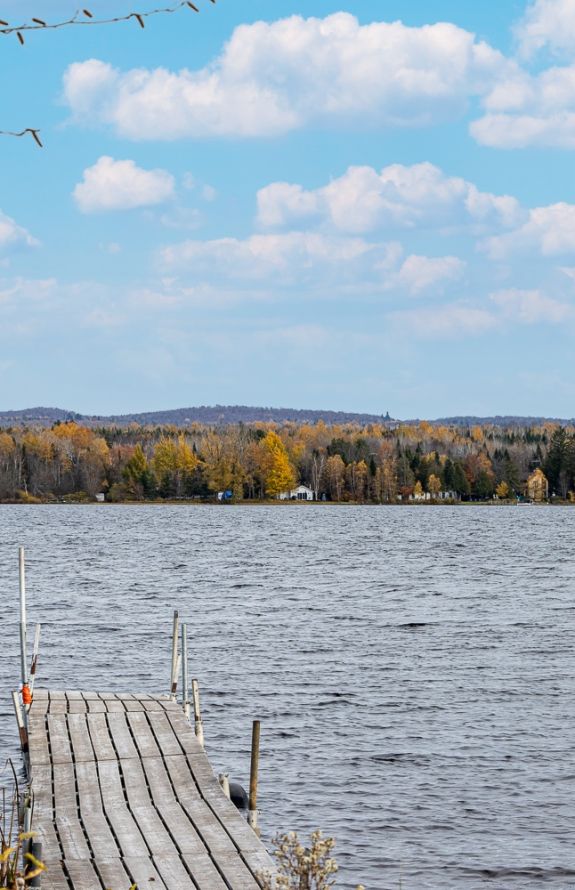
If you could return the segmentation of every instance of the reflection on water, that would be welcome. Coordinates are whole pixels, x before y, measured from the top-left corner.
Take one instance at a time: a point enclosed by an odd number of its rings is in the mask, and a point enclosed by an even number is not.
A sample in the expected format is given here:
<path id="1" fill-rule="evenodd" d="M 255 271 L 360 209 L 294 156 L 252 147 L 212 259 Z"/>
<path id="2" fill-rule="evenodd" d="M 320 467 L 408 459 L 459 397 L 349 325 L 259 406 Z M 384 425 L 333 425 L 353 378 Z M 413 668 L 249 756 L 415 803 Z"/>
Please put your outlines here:
<path id="1" fill-rule="evenodd" d="M 261 808 L 265 836 L 286 828 L 305 833 L 318 826 L 337 837 L 342 889 L 362 882 L 371 890 L 441 888 L 564 888 L 575 886 L 575 756 L 574 512 L 564 509 L 459 507 L 390 508 L 288 505 L 284 507 L 0 506 L 0 752 L 3 759 L 17 750 L 9 695 L 18 675 L 17 544 L 27 546 L 30 619 L 44 622 L 39 683 L 55 687 L 163 692 L 169 690 L 171 610 L 177 607 L 189 626 L 191 675 L 200 678 L 207 746 L 214 767 L 246 783 L 252 718 L 262 719 Z"/>

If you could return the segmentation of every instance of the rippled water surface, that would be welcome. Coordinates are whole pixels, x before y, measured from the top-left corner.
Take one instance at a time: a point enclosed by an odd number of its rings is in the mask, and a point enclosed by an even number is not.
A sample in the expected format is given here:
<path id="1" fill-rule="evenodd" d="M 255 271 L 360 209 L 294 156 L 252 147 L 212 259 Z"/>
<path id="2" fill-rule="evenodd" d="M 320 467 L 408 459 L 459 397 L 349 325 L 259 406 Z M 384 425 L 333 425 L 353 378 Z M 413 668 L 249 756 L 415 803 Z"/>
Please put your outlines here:
<path id="1" fill-rule="evenodd" d="M 363 882 L 368 890 L 422 890 L 426 888 L 575 888 L 575 510 L 555 508 L 414 507 L 399 508 L 288 505 L 264 507 L 0 506 L 0 751 L 3 759 L 17 750 L 9 693 L 18 679 L 17 600 L 17 544 L 27 547 L 30 620 L 44 623 L 39 683 L 54 687 L 160 692 L 169 690 L 171 609 L 178 608 L 191 629 L 191 675 L 200 679 L 208 752 L 214 766 L 247 783 L 251 719 L 262 719 L 261 816 L 265 838 L 279 829 L 296 829 L 303 834 L 318 826 L 337 838 L 341 888 Z"/>

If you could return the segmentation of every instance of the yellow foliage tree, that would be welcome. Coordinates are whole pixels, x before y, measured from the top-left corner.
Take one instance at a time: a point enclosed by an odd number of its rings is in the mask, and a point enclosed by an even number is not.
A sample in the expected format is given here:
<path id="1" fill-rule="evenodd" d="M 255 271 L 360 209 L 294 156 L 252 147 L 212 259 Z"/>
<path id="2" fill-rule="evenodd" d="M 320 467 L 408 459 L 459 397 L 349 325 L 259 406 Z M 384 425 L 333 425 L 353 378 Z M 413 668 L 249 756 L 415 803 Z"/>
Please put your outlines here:
<path id="1" fill-rule="evenodd" d="M 194 472 L 200 462 L 186 441 L 184 435 L 176 439 L 164 436 L 160 440 L 155 447 L 151 463 L 152 469 L 159 485 L 171 488 L 175 496 L 181 496 L 184 492 L 186 479 Z"/>
<path id="2" fill-rule="evenodd" d="M 503 499 L 507 499 L 510 491 L 508 483 L 502 480 L 497 486 L 495 491 L 498 498 Z"/>
<path id="3" fill-rule="evenodd" d="M 291 463 L 286 449 L 280 437 L 273 430 L 269 430 L 262 442 L 262 446 L 265 456 L 265 486 L 266 496 L 275 497 L 281 493 L 289 490 L 294 487 L 296 479 L 295 471 Z"/>

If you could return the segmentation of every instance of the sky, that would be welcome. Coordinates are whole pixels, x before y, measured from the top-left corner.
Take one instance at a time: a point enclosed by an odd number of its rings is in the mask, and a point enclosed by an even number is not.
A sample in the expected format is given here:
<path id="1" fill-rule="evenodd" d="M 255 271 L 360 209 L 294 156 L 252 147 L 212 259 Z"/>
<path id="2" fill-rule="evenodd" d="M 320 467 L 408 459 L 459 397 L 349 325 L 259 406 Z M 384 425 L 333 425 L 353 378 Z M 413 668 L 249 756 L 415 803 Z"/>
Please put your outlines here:
<path id="1" fill-rule="evenodd" d="M 39 128 L 44 148 L 26 138 L 0 137 L 0 410 L 46 405 L 87 413 L 123 413 L 207 404 L 242 404 L 384 413 L 400 418 L 506 414 L 574 417 L 575 251 L 575 2 L 571 0 L 488 0 L 480 5 L 451 0 L 216 0 L 196 0 L 199 15 L 187 7 L 138 22 L 26 32 L 23 47 L 14 34 L 0 34 L 0 131 Z M 0 0 L 0 19 L 17 26 L 36 16 L 53 23 L 74 15 L 76 5 L 62 0 Z M 96 0 L 88 7 L 95 18 L 153 10 L 149 0 Z"/>

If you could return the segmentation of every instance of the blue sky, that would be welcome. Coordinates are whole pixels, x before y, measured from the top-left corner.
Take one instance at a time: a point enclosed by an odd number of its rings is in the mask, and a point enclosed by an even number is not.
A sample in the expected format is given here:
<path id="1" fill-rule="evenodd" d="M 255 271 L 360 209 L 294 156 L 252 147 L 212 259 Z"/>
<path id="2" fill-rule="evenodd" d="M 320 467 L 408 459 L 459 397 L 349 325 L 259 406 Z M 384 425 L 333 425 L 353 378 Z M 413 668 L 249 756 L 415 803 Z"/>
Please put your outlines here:
<path id="1" fill-rule="evenodd" d="M 41 128 L 44 150 L 28 139 L 0 138 L 0 409 L 44 404 L 97 413 L 138 411 L 198 404 L 234 403 L 389 412 L 400 417 L 498 413 L 574 416 L 573 341 L 575 330 L 575 63 L 575 4 L 570 0 L 468 4 L 443 0 L 233 2 L 200 0 L 200 16 L 188 10 L 148 19 L 144 31 L 133 22 L 107 27 L 78 27 L 27 35 L 24 48 L 11 36 L 2 36 L 0 129 Z M 59 0 L 0 2 L 0 17 L 16 25 L 35 15 L 54 22 L 73 13 L 76 6 Z M 131 12 L 124 0 L 99 0 L 89 7 L 96 16 Z"/>

